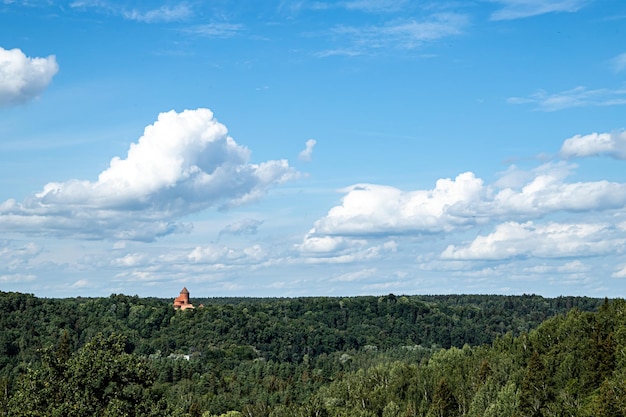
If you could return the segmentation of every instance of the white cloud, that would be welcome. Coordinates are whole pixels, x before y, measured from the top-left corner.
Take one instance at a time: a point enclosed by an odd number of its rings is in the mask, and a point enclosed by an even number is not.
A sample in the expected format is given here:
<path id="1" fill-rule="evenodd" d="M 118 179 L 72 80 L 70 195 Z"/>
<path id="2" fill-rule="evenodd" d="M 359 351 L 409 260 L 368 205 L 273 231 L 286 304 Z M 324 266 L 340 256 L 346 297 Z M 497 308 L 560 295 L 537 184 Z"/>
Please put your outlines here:
<path id="1" fill-rule="evenodd" d="M 533 217 L 539 217 L 552 213 L 564 211 L 575 212 L 579 211 L 602 210 L 621 208 L 626 204 L 626 184 L 606 181 L 599 181 L 568 183 L 564 181 L 569 174 L 570 165 L 561 164 L 548 164 L 534 170 L 534 178 L 520 189 L 506 188 L 498 191 L 492 199 L 482 201 L 480 205 L 471 208 L 465 215 L 489 216 L 495 218 L 504 218 L 512 216 Z"/>
<path id="2" fill-rule="evenodd" d="M 310 139 L 306 141 L 305 145 L 305 149 L 301 151 L 299 155 L 299 159 L 305 161 L 311 161 L 312 159 L 312 155 L 314 147 L 317 143 L 315 139 Z"/>
<path id="3" fill-rule="evenodd" d="M 226 127 L 217 121 L 208 108 L 178 112 L 172 111 L 160 114 L 154 124 L 146 127 L 143 136 L 135 143 L 131 144 L 125 159 L 118 157 L 112 159 L 108 168 L 99 174 L 97 181 L 77 180 L 46 184 L 43 190 L 19 203 L 11 199 L 0 204 L 0 230 L 11 230 L 29 233 L 92 239 L 142 240 L 149 241 L 167 234 L 189 230 L 190 226 L 177 222 L 180 217 L 212 207 L 229 208 L 260 199 L 272 186 L 298 177 L 298 173 L 284 160 L 273 160 L 256 164 L 249 163 L 250 151 L 237 143 L 228 135 Z"/>
<path id="4" fill-rule="evenodd" d="M 378 272 L 376 268 L 369 268 L 341 274 L 336 277 L 331 279 L 331 281 L 345 282 L 349 282 L 360 281 L 369 278 L 374 277 Z"/>
<path id="5" fill-rule="evenodd" d="M 187 5 L 183 4 L 179 4 L 174 7 L 164 6 L 157 9 L 150 10 L 143 12 L 137 11 L 139 10 L 126 11 L 122 13 L 123 17 L 129 20 L 133 20 L 148 23 L 168 22 L 184 20 L 191 15 L 191 11 Z"/>
<path id="6" fill-rule="evenodd" d="M 134 267 L 140 265 L 142 265 L 146 262 L 147 258 L 145 254 L 137 253 L 129 254 L 122 257 L 114 259 L 112 262 L 113 265 L 123 267 Z"/>
<path id="7" fill-rule="evenodd" d="M 575 261 L 568 262 L 556 268 L 560 272 L 573 273 L 577 273 L 586 272 L 590 270 L 589 266 L 585 264 L 579 260 L 573 260 Z"/>
<path id="8" fill-rule="evenodd" d="M 229 38 L 234 36 L 241 32 L 244 28 L 244 26 L 240 24 L 224 23 L 209 23 L 211 24 L 197 25 L 188 28 L 183 31 L 190 34 L 212 38 Z"/>
<path id="9" fill-rule="evenodd" d="M 614 272 L 611 276 L 614 278 L 626 278 L 626 265 L 625 265 L 618 270 Z"/>
<path id="10" fill-rule="evenodd" d="M 367 291 L 388 292 L 392 290 L 397 291 L 402 290 L 400 289 L 406 288 L 407 283 L 402 281 L 385 281 L 385 282 L 370 284 L 364 286 L 363 289 Z"/>
<path id="11" fill-rule="evenodd" d="M 342 204 L 331 209 L 326 216 L 315 223 L 313 234 L 338 235 L 404 234 L 408 233 L 437 232 L 451 230 L 463 224 L 474 223 L 473 219 L 456 216 L 450 213 L 450 208 L 458 204 L 469 204 L 480 201 L 483 190 L 483 182 L 468 171 L 457 176 L 455 180 L 447 179 L 438 180 L 434 189 L 405 192 L 394 187 L 368 184 L 356 185 L 344 190 L 347 193 L 342 200 Z"/>
<path id="12" fill-rule="evenodd" d="M 590 267 L 579 260 L 572 260 L 574 261 L 567 262 L 563 264 L 552 265 L 544 264 L 535 265 L 528 267 L 523 268 L 524 273 L 536 274 L 540 274 L 542 275 L 559 273 L 560 274 L 581 274 L 589 271 Z"/>
<path id="13" fill-rule="evenodd" d="M 611 238 L 612 229 L 610 225 L 602 224 L 569 224 L 551 223 L 545 224 L 506 222 L 497 226 L 494 232 L 488 235 L 478 236 L 468 245 L 461 247 L 449 245 L 441 255 L 442 259 L 465 260 L 495 260 L 510 259 L 520 257 L 536 257 L 549 258 L 591 256 L 623 250 L 626 239 L 621 235 L 617 237 Z"/>
<path id="14" fill-rule="evenodd" d="M 590 1 L 586 0 L 493 0 L 491 1 L 502 5 L 503 7 L 495 12 L 491 16 L 491 20 L 509 20 L 530 17 L 548 13 L 559 12 L 576 12 L 586 5 Z"/>
<path id="15" fill-rule="evenodd" d="M 26 243 L 20 243 L 12 241 L 0 241 L 0 272 L 4 271 L 10 271 L 23 270 L 28 267 L 29 262 L 40 254 L 43 249 L 38 245 L 32 242 Z"/>
<path id="16" fill-rule="evenodd" d="M 107 1 L 99 0 L 79 0 L 71 3 L 70 7 L 76 9 L 81 9 L 92 8 L 107 14 L 124 17 L 124 19 L 146 23 L 164 23 L 184 20 L 192 16 L 192 9 L 186 4 L 182 3 L 175 6 L 169 6 L 165 5 L 158 8 L 142 11 L 135 9 L 127 9 L 126 7 L 117 5 Z"/>
<path id="17" fill-rule="evenodd" d="M 561 155 L 566 158 L 579 157 L 584 157 L 606 155 L 619 159 L 626 160 L 626 130 L 621 132 L 605 133 L 593 133 L 586 135 L 576 135 L 564 141 L 560 151 Z"/>
<path id="18" fill-rule="evenodd" d="M 592 106 L 605 106 L 622 105 L 626 104 L 626 89 L 596 89 L 590 90 L 583 86 L 579 86 L 572 89 L 553 94 L 548 94 L 545 90 L 540 90 L 532 94 L 528 97 L 511 97 L 506 101 L 511 104 L 532 104 L 536 105 L 536 110 L 549 112 L 561 110 L 569 108 Z"/>
<path id="19" fill-rule="evenodd" d="M 407 4 L 407 0 L 352 0 L 344 3 L 343 5 L 346 9 L 351 10 L 357 10 L 361 11 L 378 13 L 379 12 L 395 12 L 400 10 Z"/>
<path id="20" fill-rule="evenodd" d="M 362 55 L 364 52 L 355 50 L 348 49 L 335 49 L 331 50 L 327 50 L 318 52 L 314 54 L 316 57 L 321 58 L 336 56 L 345 56 L 352 57 Z"/>
<path id="21" fill-rule="evenodd" d="M 197 264 L 227 264 L 231 266 L 249 264 L 258 264 L 266 260 L 268 253 L 262 246 L 257 244 L 247 247 L 239 249 L 223 245 L 211 244 L 203 246 L 197 246 L 183 258 L 175 258 L 175 262 L 189 260 Z M 169 263 L 171 260 L 167 260 Z"/>
<path id="22" fill-rule="evenodd" d="M 34 58 L 28 57 L 19 49 L 15 49 L 7 50 L 0 47 L 0 106 L 5 105 L 14 105 L 24 103 L 33 99 L 43 92 L 50 83 L 55 74 L 59 71 L 55 56 L 51 55 L 45 58 Z"/>
<path id="23" fill-rule="evenodd" d="M 210 245 L 206 246 L 198 246 L 188 254 L 188 259 L 194 262 L 213 263 L 223 262 L 227 260 L 234 260 L 242 257 L 243 254 L 233 249 L 226 246 L 216 245 Z"/>
<path id="24" fill-rule="evenodd" d="M 328 254 L 327 256 L 319 257 L 306 257 L 301 260 L 305 264 L 346 264 L 359 263 L 381 259 L 382 251 L 384 248 L 380 246 L 373 246 L 364 249 L 342 254 Z"/>
<path id="25" fill-rule="evenodd" d="M 152 272 L 148 271 L 140 271 L 135 270 L 131 271 L 127 271 L 121 272 L 115 276 L 118 279 L 125 282 L 143 282 L 151 284 L 153 283 L 157 283 L 164 280 L 164 277 L 160 277 Z"/>
<path id="26" fill-rule="evenodd" d="M 626 53 L 622 53 L 611 60 L 612 67 L 615 72 L 621 72 L 625 70 L 626 70 Z"/>
<path id="27" fill-rule="evenodd" d="M 326 216 L 315 222 L 314 227 L 307 235 L 307 239 L 318 239 L 322 243 L 326 237 L 360 236 L 417 235 L 456 231 L 498 220 L 539 218 L 553 213 L 568 212 L 599 211 L 624 208 L 626 204 L 626 184 L 606 181 L 581 182 L 569 183 L 565 181 L 574 167 L 565 163 L 543 165 L 525 174 L 514 173 L 516 178 L 487 186 L 471 172 L 460 174 L 454 179 L 439 179 L 434 189 L 428 190 L 403 191 L 394 187 L 368 184 L 355 185 L 347 189 L 341 204 L 330 209 Z M 526 183 L 520 184 L 521 179 L 526 179 Z M 509 171 L 504 175 L 514 175 Z M 504 183 L 509 186 L 501 188 Z"/>
<path id="28" fill-rule="evenodd" d="M 244 219 L 234 223 L 229 224 L 222 229 L 219 233 L 220 236 L 225 234 L 238 235 L 253 235 L 257 233 L 258 228 L 263 222 L 259 220 L 251 219 Z"/>
<path id="29" fill-rule="evenodd" d="M 533 173 L 519 168 L 519 167 L 514 164 L 508 167 L 506 171 L 498 173 L 499 177 L 493 185 L 497 188 L 520 188 L 533 179 L 534 177 Z"/>
<path id="30" fill-rule="evenodd" d="M 74 289 L 85 288 L 89 286 L 90 284 L 91 283 L 87 280 L 85 279 L 81 279 L 74 282 L 74 283 L 70 285 L 70 288 Z"/>
<path id="31" fill-rule="evenodd" d="M 264 261 L 268 257 L 268 253 L 263 246 L 257 244 L 254 245 L 249 247 L 244 248 L 242 251 L 246 258 L 252 261 L 257 262 Z"/>
<path id="32" fill-rule="evenodd" d="M 21 274 L 17 273 L 19 274 L 10 274 L 0 275 L 0 283 L 15 283 L 30 282 L 35 280 L 36 276 L 32 274 Z"/>
<path id="33" fill-rule="evenodd" d="M 450 13 L 440 13 L 429 16 L 426 20 L 418 21 L 414 19 L 390 22 L 384 25 L 364 27 L 344 26 L 337 26 L 330 32 L 342 40 L 346 39 L 352 43 L 352 48 L 334 49 L 334 51 L 350 51 L 350 54 L 357 54 L 358 50 L 364 50 L 390 47 L 404 49 L 411 49 L 419 46 L 426 42 L 435 40 L 445 37 L 461 34 L 468 23 L 468 19 L 465 15 Z M 321 53 L 317 56 L 333 55 Z"/>
<path id="34" fill-rule="evenodd" d="M 355 244 L 355 240 L 349 240 L 341 237 L 325 236 L 318 237 L 306 235 L 302 244 L 296 246 L 300 252 L 311 254 L 325 254 L 330 252 L 334 252 L 345 249 Z"/>
<path id="35" fill-rule="evenodd" d="M 173 246 L 156 248 L 146 245 L 134 243 L 133 246 L 142 248 L 146 251 L 123 253 L 119 251 L 115 252 L 117 257 L 112 260 L 105 254 L 83 260 L 87 269 L 100 272 L 105 271 L 107 276 L 114 276 L 121 287 L 114 291 L 121 291 L 131 282 L 140 282 L 144 285 L 168 285 L 175 281 L 188 286 L 191 282 L 204 282 L 220 280 L 229 280 L 240 275 L 248 276 L 252 271 L 263 268 L 268 262 L 269 252 L 262 245 L 256 244 L 243 247 L 233 247 L 214 243 L 192 247 Z"/>
<path id="36" fill-rule="evenodd" d="M 378 244 L 370 245 L 366 240 L 329 236 L 314 236 L 307 234 L 304 238 L 302 244 L 296 245 L 296 249 L 300 252 L 300 260 L 306 264 L 340 264 L 367 261 L 377 259 L 384 255 L 396 252 L 398 246 L 395 241 L 390 240 L 382 244 Z"/>
<path id="37" fill-rule="evenodd" d="M 102 0 L 78 0 L 71 3 L 70 2 L 70 7 L 73 8 L 82 8 L 91 7 L 104 8 L 108 7 L 106 1 Z"/>

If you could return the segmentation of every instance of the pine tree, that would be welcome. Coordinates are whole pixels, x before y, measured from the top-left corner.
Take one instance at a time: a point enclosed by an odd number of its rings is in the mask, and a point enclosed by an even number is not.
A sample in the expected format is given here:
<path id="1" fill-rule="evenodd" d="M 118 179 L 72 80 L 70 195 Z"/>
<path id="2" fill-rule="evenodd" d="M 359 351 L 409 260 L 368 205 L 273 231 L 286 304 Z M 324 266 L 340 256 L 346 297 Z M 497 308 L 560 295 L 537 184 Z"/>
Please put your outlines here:
<path id="1" fill-rule="evenodd" d="M 434 392 L 432 402 L 427 415 L 434 417 L 454 417 L 458 415 L 458 403 L 444 377 L 439 382 Z"/>
<path id="2" fill-rule="evenodd" d="M 535 350 L 529 361 L 524 378 L 522 382 L 520 397 L 520 409 L 523 415 L 527 417 L 539 417 L 543 416 L 542 410 L 548 399 L 548 392 L 549 388 L 548 381 L 548 375 L 540 356 Z"/>

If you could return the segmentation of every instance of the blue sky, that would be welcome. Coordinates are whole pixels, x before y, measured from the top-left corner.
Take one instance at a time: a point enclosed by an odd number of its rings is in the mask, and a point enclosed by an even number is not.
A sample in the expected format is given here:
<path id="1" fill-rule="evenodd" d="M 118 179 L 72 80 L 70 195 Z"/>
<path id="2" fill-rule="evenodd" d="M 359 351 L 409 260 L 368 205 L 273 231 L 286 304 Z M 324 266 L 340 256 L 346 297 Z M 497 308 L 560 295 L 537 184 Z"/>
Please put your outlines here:
<path id="1" fill-rule="evenodd" d="M 280 296 L 455 293 L 626 296 L 626 3 L 621 0 L 505 0 L 420 2 L 406 0 L 153 2 L 97 0 L 51 1 L 1 0 L 0 5 L 0 289 L 48 297 L 101 296 L 117 293 L 172 297 L 185 285 L 195 296 Z"/>

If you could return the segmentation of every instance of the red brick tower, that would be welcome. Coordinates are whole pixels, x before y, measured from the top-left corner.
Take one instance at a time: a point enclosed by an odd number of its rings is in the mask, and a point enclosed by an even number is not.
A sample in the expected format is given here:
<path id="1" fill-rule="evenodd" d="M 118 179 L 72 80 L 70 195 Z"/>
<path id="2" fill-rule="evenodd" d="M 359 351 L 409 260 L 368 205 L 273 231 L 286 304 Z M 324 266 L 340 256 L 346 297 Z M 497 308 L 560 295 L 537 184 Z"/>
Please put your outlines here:
<path id="1" fill-rule="evenodd" d="M 173 306 L 175 310 L 184 310 L 190 308 L 194 308 L 192 304 L 190 303 L 189 302 L 189 291 L 184 286 L 180 293 L 179 297 L 175 298 Z"/>

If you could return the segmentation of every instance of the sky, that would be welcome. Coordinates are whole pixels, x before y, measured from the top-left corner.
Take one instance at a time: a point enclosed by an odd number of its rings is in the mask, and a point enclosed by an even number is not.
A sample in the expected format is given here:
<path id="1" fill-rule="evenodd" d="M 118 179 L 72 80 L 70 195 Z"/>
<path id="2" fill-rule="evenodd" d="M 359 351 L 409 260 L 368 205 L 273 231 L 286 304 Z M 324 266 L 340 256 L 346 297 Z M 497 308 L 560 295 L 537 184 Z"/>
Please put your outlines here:
<path id="1" fill-rule="evenodd" d="M 364 0 L 170 1 L 60 0 L 0 0 L 0 289 L 45 297 L 108 296 L 113 293 L 174 298 L 185 285 L 193 298 L 220 296 L 287 297 L 398 294 L 536 294 L 547 296 L 626 297 L 626 3 L 622 0 L 476 0 L 458 1 Z"/>

